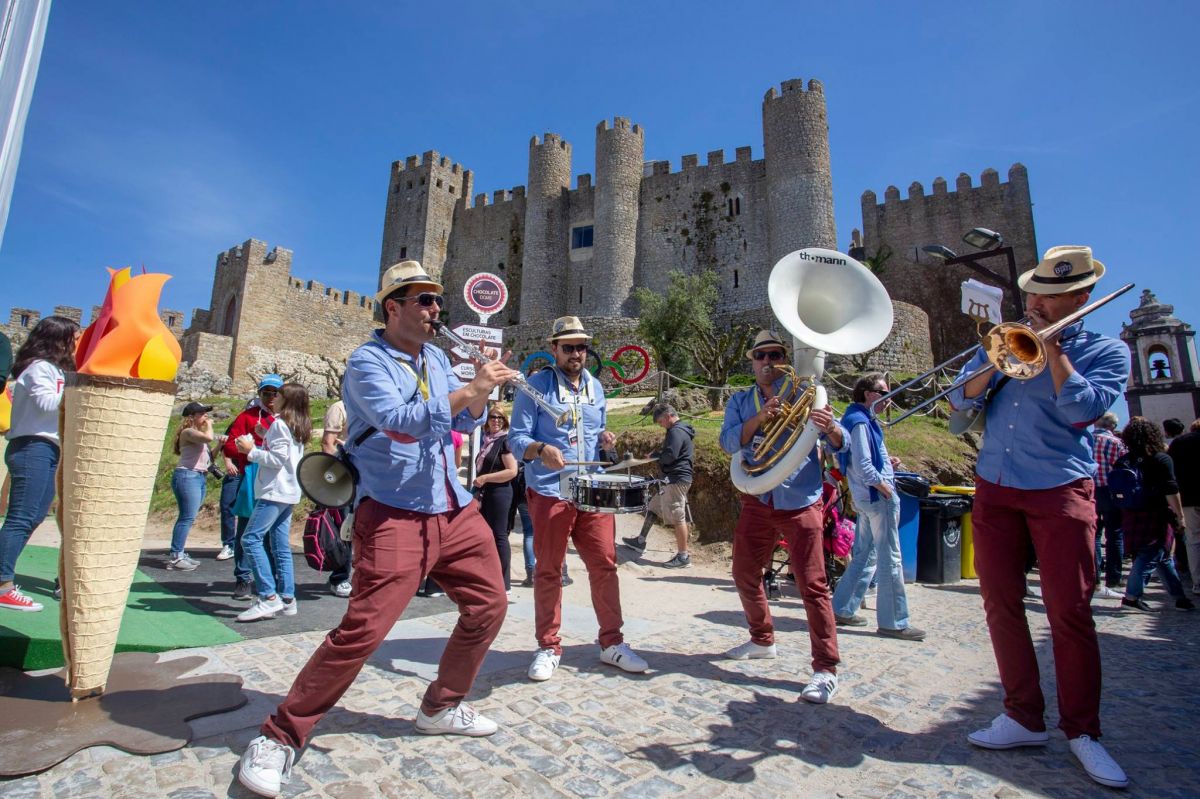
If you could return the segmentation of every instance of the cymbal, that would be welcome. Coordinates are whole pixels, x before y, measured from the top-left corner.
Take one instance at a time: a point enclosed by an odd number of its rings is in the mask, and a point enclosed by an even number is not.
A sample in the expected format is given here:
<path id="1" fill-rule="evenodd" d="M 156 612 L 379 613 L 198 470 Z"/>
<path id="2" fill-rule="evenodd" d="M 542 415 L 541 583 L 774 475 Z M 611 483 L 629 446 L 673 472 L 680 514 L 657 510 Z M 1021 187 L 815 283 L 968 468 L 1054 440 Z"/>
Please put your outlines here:
<path id="1" fill-rule="evenodd" d="M 614 471 L 625 470 L 659 461 L 657 457 L 648 457 L 646 458 L 627 458 L 609 466 L 602 471 Z"/>

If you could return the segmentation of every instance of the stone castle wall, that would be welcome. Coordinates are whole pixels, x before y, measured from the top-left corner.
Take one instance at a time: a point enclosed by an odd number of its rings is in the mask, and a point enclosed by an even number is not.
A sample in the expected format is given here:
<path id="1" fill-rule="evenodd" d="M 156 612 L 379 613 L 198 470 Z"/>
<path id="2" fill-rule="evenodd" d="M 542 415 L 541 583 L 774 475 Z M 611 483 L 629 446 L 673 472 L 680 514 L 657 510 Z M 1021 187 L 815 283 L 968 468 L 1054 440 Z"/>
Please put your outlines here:
<path id="1" fill-rule="evenodd" d="M 1027 171 L 1020 163 L 1009 169 L 1008 182 L 1002 184 L 995 169 L 984 170 L 979 187 L 973 187 L 970 175 L 959 174 L 954 192 L 948 191 L 946 181 L 939 177 L 932 183 L 932 193 L 927 195 L 919 182 L 912 183 L 904 200 L 895 186 L 888 187 L 882 204 L 871 190 L 862 195 L 864 245 L 872 256 L 885 244 L 894 253 L 880 277 L 892 298 L 921 307 L 930 317 L 933 357 L 940 362 L 979 340 L 973 320 L 960 312 L 961 283 L 971 277 L 1005 289 L 1005 320 L 1012 319 L 1007 260 L 1002 256 L 993 256 L 981 263 L 1006 279 L 990 281 L 965 266 L 946 267 L 920 251 L 924 245 L 941 244 L 961 254 L 974 250 L 960 240 L 973 227 L 984 227 L 1002 233 L 1006 245 L 1013 247 L 1018 273 L 1031 269 L 1038 260 Z"/>
<path id="2" fill-rule="evenodd" d="M 0 324 L 0 329 L 10 340 L 15 356 L 17 348 L 27 339 L 30 332 L 43 317 L 42 312 L 35 309 L 14 307 L 10 309 L 8 324 Z M 53 308 L 52 315 L 68 318 L 85 327 L 95 321 L 100 311 L 100 305 L 92 306 L 90 319 L 84 324 L 82 309 L 70 306 L 58 305 Z M 172 309 L 160 310 L 159 317 L 178 340 L 184 333 L 184 312 Z"/>

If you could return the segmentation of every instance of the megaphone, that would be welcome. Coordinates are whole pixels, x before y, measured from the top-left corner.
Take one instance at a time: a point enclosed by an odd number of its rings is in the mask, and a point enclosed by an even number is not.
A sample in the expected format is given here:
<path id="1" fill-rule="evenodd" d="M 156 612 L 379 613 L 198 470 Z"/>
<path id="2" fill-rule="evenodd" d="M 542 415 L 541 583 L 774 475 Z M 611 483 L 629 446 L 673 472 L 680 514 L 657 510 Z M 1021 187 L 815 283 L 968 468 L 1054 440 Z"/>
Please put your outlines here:
<path id="1" fill-rule="evenodd" d="M 356 470 L 346 459 L 320 452 L 312 452 L 302 458 L 297 467 L 297 480 L 304 495 L 317 504 L 326 507 L 339 507 L 350 504 L 354 499 L 357 480 Z"/>

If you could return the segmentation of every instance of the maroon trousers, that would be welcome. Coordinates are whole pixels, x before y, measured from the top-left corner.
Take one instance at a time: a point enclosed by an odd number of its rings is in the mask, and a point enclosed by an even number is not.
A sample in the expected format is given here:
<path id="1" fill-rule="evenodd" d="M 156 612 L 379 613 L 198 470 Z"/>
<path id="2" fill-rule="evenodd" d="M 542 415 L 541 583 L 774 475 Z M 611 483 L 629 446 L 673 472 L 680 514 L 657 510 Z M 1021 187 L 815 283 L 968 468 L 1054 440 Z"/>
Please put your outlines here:
<path id="1" fill-rule="evenodd" d="M 780 539 L 785 538 L 789 549 L 791 569 L 802 595 L 808 621 L 813 670 L 835 673 L 839 659 L 835 621 L 824 565 L 821 502 L 796 510 L 777 510 L 748 495 L 743 495 L 741 512 L 733 541 L 733 576 L 749 626 L 752 640 L 759 645 L 774 644 L 774 629 L 763 582 L 763 574 Z"/>
<path id="2" fill-rule="evenodd" d="M 1101 660 L 1090 602 L 1096 578 L 1094 551 L 1095 512 L 1092 480 L 1084 478 L 1052 489 L 1028 490 L 1003 487 L 977 477 L 973 514 L 975 561 L 989 631 L 1003 689 L 1007 714 L 1029 730 L 1044 731 L 1045 701 L 1041 690 L 1038 664 L 1025 613 L 1025 568 L 1030 544 L 1037 553 L 1043 600 L 1051 631 L 1061 728 L 1069 739 L 1084 735 L 1100 737 L 1099 709 L 1101 686 Z"/>
<path id="3" fill-rule="evenodd" d="M 432 515 L 397 509 L 366 498 L 355 514 L 353 552 L 353 589 L 346 613 L 337 628 L 331 631 L 296 678 L 285 700 L 260 729 L 265 736 L 300 749 L 321 717 L 338 702 L 409 603 L 426 575 L 431 575 L 457 605 L 461 614 L 439 663 L 438 677 L 428 687 L 420 708 L 428 715 L 459 703 L 471 687 L 489 647 L 501 628 L 508 606 L 493 534 L 473 501 L 464 509 Z"/>
<path id="4" fill-rule="evenodd" d="M 621 630 L 623 623 L 620 601 L 615 546 L 615 520 L 611 514 L 580 511 L 570 502 L 541 495 L 528 488 L 526 496 L 534 532 L 534 549 L 536 560 L 534 580 L 535 628 L 538 648 L 550 648 L 561 655 L 561 571 L 565 558 L 569 539 L 574 541 L 575 547 L 586 567 L 590 583 L 592 603 L 599 625 L 599 642 L 602 649 L 624 642 Z"/>

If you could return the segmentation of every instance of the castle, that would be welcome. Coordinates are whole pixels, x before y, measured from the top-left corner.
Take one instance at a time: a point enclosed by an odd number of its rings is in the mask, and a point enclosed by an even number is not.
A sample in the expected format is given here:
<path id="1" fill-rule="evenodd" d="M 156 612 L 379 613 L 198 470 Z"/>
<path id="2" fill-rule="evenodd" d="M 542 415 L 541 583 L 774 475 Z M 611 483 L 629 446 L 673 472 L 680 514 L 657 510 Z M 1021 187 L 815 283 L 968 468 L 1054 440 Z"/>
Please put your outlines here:
<path id="1" fill-rule="evenodd" d="M 605 346 L 629 343 L 636 325 L 635 287 L 666 292 L 670 272 L 714 271 L 719 281 L 718 317 L 774 327 L 766 286 L 772 265 L 785 254 L 807 246 L 837 249 L 825 99 L 821 82 L 790 80 L 768 90 L 762 100 L 763 156 L 756 161 L 749 146 L 738 147 L 729 161 L 722 150 L 682 156 L 678 171 L 667 161 L 644 161 L 645 129 L 622 116 L 596 125 L 595 175 L 582 173 L 572 182 L 571 144 L 552 132 L 530 139 L 527 186 L 474 195 L 474 172 L 433 150 L 392 163 L 387 190 L 379 272 L 402 259 L 416 259 L 446 286 L 447 312 L 456 321 L 473 321 L 460 289 L 476 271 L 495 272 L 509 284 L 510 304 L 489 324 L 506 327 L 505 341 L 519 359 L 542 348 L 549 320 L 567 314 L 579 316 Z M 994 170 L 986 170 L 977 189 L 961 174 L 952 193 L 940 177 L 929 196 L 914 182 L 906 201 L 890 186 L 881 205 L 870 190 L 862 198 L 866 254 L 888 247 L 897 255 L 880 276 L 892 296 L 896 319 L 892 335 L 868 362 L 869 367 L 916 373 L 930 367 L 933 355 L 960 350 L 974 339 L 974 328 L 958 311 L 958 283 L 971 273 L 960 267 L 931 269 L 917 254 L 921 245 L 955 241 L 970 228 L 983 225 L 1003 232 L 1023 269 L 1037 261 L 1027 175 L 1018 163 L 1003 184 Z M 197 310 L 182 341 L 185 361 L 194 368 L 232 377 L 235 388 L 247 388 L 256 372 L 275 369 L 314 376 L 305 381 L 321 390 L 322 357 L 342 359 L 375 328 L 373 293 L 337 289 L 291 275 L 292 251 L 251 239 L 218 255 L 209 307 Z M 302 337 L 295 334 L 297 319 L 306 322 Z"/>

